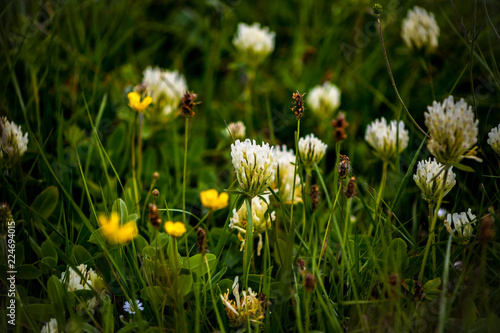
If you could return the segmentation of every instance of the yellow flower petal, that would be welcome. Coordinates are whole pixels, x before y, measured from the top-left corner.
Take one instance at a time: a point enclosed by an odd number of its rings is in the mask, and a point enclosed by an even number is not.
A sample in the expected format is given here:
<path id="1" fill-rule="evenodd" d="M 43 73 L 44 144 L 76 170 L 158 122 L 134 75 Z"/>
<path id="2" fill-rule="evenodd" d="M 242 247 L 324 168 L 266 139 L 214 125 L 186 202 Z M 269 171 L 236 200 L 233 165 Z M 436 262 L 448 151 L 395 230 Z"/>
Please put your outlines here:
<path id="1" fill-rule="evenodd" d="M 131 92 L 126 96 L 128 96 L 129 102 L 129 106 L 139 113 L 143 112 L 152 102 L 152 98 L 149 96 L 145 97 L 141 103 L 141 99 L 140 95 L 136 92 Z"/>
<path id="2" fill-rule="evenodd" d="M 228 206 L 228 201 L 229 197 L 227 193 L 224 192 L 219 195 L 219 193 L 214 189 L 208 189 L 210 190 L 202 191 L 200 194 L 201 201 L 203 206 L 208 208 L 212 210 L 215 210 L 222 209 Z"/>
<path id="3" fill-rule="evenodd" d="M 168 234 L 174 237 L 180 237 L 186 232 L 186 228 L 184 224 L 181 222 L 177 222 L 167 221 L 164 226 L 165 229 L 167 233 Z"/>
<path id="4" fill-rule="evenodd" d="M 138 235 L 138 231 L 137 226 L 135 221 L 131 221 L 120 227 L 120 218 L 117 212 L 112 212 L 109 219 L 104 215 L 100 215 L 98 219 L 101 229 L 108 242 L 112 244 L 122 244 L 130 241 Z"/>

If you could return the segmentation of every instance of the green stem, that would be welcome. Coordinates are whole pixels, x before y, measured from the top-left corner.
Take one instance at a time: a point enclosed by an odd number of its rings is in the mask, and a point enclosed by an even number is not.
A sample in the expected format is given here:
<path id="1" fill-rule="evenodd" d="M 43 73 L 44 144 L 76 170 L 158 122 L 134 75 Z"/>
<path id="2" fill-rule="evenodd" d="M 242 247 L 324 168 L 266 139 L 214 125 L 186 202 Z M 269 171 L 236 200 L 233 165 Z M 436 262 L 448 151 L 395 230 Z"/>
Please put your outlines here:
<path id="1" fill-rule="evenodd" d="M 186 210 L 185 212 L 186 204 L 185 196 L 186 192 L 186 182 L 187 164 L 187 160 L 188 140 L 188 134 L 189 120 L 187 116 L 185 119 L 185 137 L 184 154 L 183 175 L 183 188 L 182 192 L 183 212 L 183 221 L 185 225 L 186 223 Z"/>
<path id="2" fill-rule="evenodd" d="M 248 289 L 248 277 L 250 266 L 253 250 L 253 228 L 252 213 L 252 209 L 251 198 L 245 198 L 246 205 L 248 218 L 247 219 L 246 236 L 245 240 L 244 253 L 243 273 L 244 279 L 243 278 L 244 284 L 244 290 Z"/>
<path id="3" fill-rule="evenodd" d="M 132 153 L 132 162 L 133 184 L 134 190 L 135 202 L 137 206 L 137 214 L 140 214 L 139 199 L 137 183 L 136 167 L 135 154 L 135 139 L 137 123 L 138 114 L 136 111 L 135 114 L 132 132 L 132 143 L 131 147 Z"/>
<path id="4" fill-rule="evenodd" d="M 142 139 L 143 125 L 144 115 L 140 113 L 139 120 L 139 125 L 138 146 L 138 166 L 137 171 L 139 187 L 142 192 L 142 180 L 141 182 L 142 176 Z"/>
<path id="5" fill-rule="evenodd" d="M 378 220 L 379 215 L 378 214 L 378 210 L 380 206 L 380 203 L 382 199 L 387 177 L 387 172 L 388 162 L 384 160 L 383 165 L 382 175 L 381 184 L 377 196 L 374 213 L 373 218 L 372 220 L 376 223 Z M 373 225 L 370 225 L 368 232 L 369 236 L 373 230 Z"/>

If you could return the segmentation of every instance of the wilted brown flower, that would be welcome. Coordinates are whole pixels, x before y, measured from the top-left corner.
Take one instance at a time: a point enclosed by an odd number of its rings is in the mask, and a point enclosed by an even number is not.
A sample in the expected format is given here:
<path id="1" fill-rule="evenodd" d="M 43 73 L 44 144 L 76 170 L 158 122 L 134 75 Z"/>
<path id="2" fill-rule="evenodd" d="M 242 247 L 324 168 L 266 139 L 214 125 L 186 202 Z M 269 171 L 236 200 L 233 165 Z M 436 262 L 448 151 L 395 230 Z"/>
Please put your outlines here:
<path id="1" fill-rule="evenodd" d="M 349 200 L 351 198 L 357 195 L 356 188 L 355 177 L 351 177 L 347 185 L 346 191 L 345 189 L 344 193 Z"/>
<path id="2" fill-rule="evenodd" d="M 149 222 L 155 227 L 158 229 L 161 225 L 162 221 L 157 208 L 155 204 L 149 204 L 148 217 Z"/>
<path id="3" fill-rule="evenodd" d="M 299 271 L 301 274 L 305 272 L 306 268 L 306 263 L 304 259 L 301 258 L 297 260 L 297 265 L 299 269 Z"/>
<path id="4" fill-rule="evenodd" d="M 310 292 L 314 290 L 316 284 L 316 280 L 314 276 L 311 272 L 307 272 L 304 277 L 304 286 L 306 290 Z"/>
<path id="5" fill-rule="evenodd" d="M 319 204 L 320 193 L 319 192 L 319 187 L 317 184 L 313 184 L 312 186 L 311 184 L 310 195 L 312 203 L 312 208 L 315 212 Z"/>
<path id="6" fill-rule="evenodd" d="M 344 179 L 348 176 L 349 172 L 350 163 L 349 159 L 347 155 L 340 155 L 340 158 L 338 167 L 339 179 Z"/>
<path id="7" fill-rule="evenodd" d="M 192 117 L 196 114 L 193 110 L 193 109 L 195 105 L 199 104 L 199 102 L 195 102 L 197 96 L 198 95 L 192 92 L 186 91 L 183 96 L 181 102 L 181 106 L 180 110 L 183 116 L 188 117 L 186 116 Z"/>
<path id="8" fill-rule="evenodd" d="M 294 111 L 296 116 L 297 120 L 301 119 L 304 113 L 304 105 L 303 96 L 306 94 L 300 94 L 297 90 L 297 92 L 292 94 L 292 98 L 294 99 L 294 107 L 292 107 L 292 111 Z"/>

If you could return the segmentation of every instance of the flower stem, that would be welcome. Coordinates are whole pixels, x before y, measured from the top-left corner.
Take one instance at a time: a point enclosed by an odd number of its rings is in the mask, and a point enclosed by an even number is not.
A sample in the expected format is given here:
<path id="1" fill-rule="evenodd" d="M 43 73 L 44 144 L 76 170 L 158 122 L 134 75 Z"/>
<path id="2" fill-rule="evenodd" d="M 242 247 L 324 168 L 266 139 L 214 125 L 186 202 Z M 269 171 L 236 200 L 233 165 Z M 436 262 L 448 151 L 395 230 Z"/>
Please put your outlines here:
<path id="1" fill-rule="evenodd" d="M 243 273 L 244 279 L 244 289 L 246 290 L 248 287 L 248 277 L 253 249 L 253 228 L 252 213 L 252 209 L 251 198 L 245 198 L 246 205 L 248 218 L 247 219 L 247 224 L 245 236 L 244 257 L 243 269 L 244 269 Z"/>
<path id="2" fill-rule="evenodd" d="M 378 212 L 383 195 L 383 194 L 385 187 L 387 176 L 387 172 L 388 162 L 384 160 L 383 164 L 382 175 L 381 184 L 377 196 L 374 213 L 373 220 L 375 222 L 377 222 L 378 218 Z M 373 225 L 370 225 L 368 233 L 368 235 L 370 235 L 373 229 Z"/>
<path id="3" fill-rule="evenodd" d="M 185 119 L 185 137 L 184 154 L 183 175 L 183 189 L 182 193 L 183 211 L 183 221 L 185 225 L 186 223 L 186 210 L 185 212 L 186 204 L 185 196 L 186 192 L 186 182 L 187 164 L 187 160 L 188 140 L 188 134 L 189 120 L 187 116 Z"/>
<path id="4" fill-rule="evenodd" d="M 131 147 L 132 153 L 131 159 L 132 157 L 132 164 L 133 184 L 134 190 L 135 202 L 137 206 L 137 214 L 140 214 L 139 199 L 137 183 L 136 167 L 135 156 L 135 139 L 137 123 L 138 113 L 136 112 L 135 114 L 132 132 L 132 143 Z"/>

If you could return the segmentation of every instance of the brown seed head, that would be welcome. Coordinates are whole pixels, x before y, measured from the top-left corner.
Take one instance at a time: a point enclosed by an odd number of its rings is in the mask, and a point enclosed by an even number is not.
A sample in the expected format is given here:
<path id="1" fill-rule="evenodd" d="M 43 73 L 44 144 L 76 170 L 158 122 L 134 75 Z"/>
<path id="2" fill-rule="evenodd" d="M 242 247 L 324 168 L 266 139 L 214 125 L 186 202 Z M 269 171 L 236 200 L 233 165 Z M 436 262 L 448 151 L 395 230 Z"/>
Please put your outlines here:
<path id="1" fill-rule="evenodd" d="M 320 195 L 319 190 L 319 186 L 316 184 L 312 184 L 314 185 L 311 185 L 310 195 L 312 203 L 312 208 L 315 212 L 319 204 Z"/>
<path id="2" fill-rule="evenodd" d="M 398 276 L 397 274 L 393 273 L 392 272 L 389 276 L 388 281 L 389 285 L 393 286 L 391 287 L 396 287 L 399 281 Z"/>
<path id="3" fill-rule="evenodd" d="M 192 117 L 196 114 L 193 110 L 195 105 L 199 104 L 199 102 L 195 102 L 197 96 L 198 95 L 192 92 L 186 91 L 183 96 L 182 99 L 181 104 L 181 108 L 180 110 L 183 116 L 188 117 L 186 116 Z"/>
<path id="4" fill-rule="evenodd" d="M 345 191 L 344 192 L 344 193 L 349 200 L 351 198 L 357 195 L 356 188 L 355 177 L 351 177 L 351 178 L 348 183 Z"/>
<path id="5" fill-rule="evenodd" d="M 198 253 L 203 254 L 205 254 L 207 251 L 207 241 L 206 234 L 205 230 L 200 227 L 198 227 L 197 230 L 197 239 Z"/>
<path id="6" fill-rule="evenodd" d="M 339 179 L 344 179 L 348 176 L 349 172 L 350 163 L 349 159 L 347 155 L 340 155 L 340 158 L 338 167 Z"/>
<path id="7" fill-rule="evenodd" d="M 304 105 L 303 96 L 306 94 L 300 94 L 297 90 L 297 92 L 292 94 L 292 97 L 294 101 L 294 106 L 292 107 L 292 111 L 294 111 L 297 120 L 301 119 L 302 115 L 303 116 L 305 108 L 304 109 Z"/>
<path id="8" fill-rule="evenodd" d="M 306 268 L 306 263 L 304 259 L 301 258 L 297 260 L 297 265 L 299 269 L 299 271 L 302 275 L 305 272 Z"/>
<path id="9" fill-rule="evenodd" d="M 148 219 L 151 224 L 156 228 L 158 229 L 161 226 L 162 222 L 162 221 L 157 208 L 155 204 L 149 204 L 148 215 Z"/>
<path id="10" fill-rule="evenodd" d="M 304 277 L 304 286 L 306 290 L 310 292 L 314 290 L 316 284 L 316 280 L 314 276 L 311 272 L 307 272 Z"/>
<path id="11" fill-rule="evenodd" d="M 153 179 L 155 180 L 159 179 L 159 175 L 160 176 L 158 172 L 154 172 L 153 175 Z"/>
<path id="12" fill-rule="evenodd" d="M 344 140 L 348 137 L 345 131 L 349 124 L 345 119 L 345 114 L 340 112 L 337 118 L 332 120 L 331 124 L 334 130 L 333 135 L 336 142 L 339 142 Z"/>
<path id="13" fill-rule="evenodd" d="M 159 195 L 160 194 L 158 189 L 154 189 L 152 192 L 152 196 L 155 198 L 157 198 Z"/>

